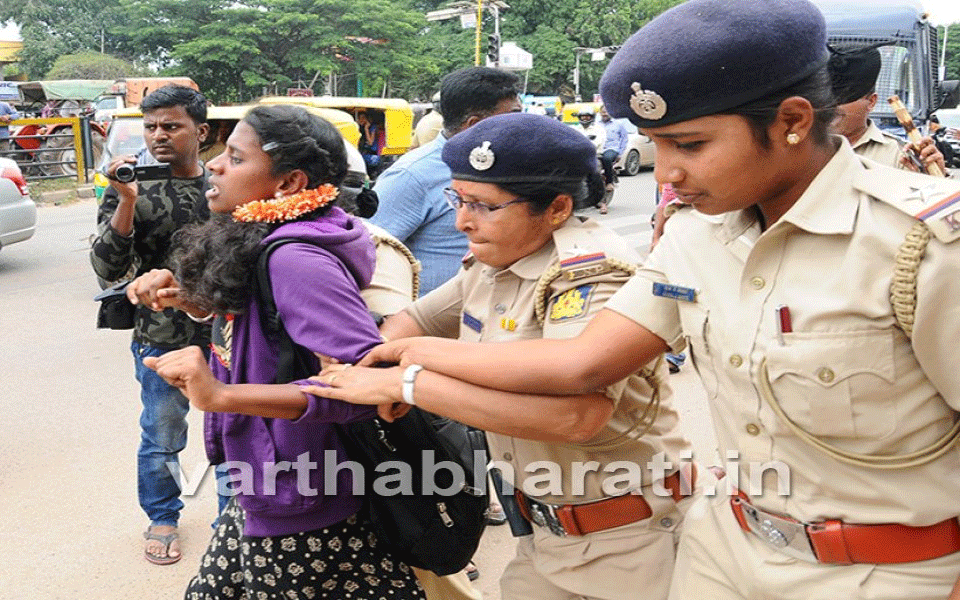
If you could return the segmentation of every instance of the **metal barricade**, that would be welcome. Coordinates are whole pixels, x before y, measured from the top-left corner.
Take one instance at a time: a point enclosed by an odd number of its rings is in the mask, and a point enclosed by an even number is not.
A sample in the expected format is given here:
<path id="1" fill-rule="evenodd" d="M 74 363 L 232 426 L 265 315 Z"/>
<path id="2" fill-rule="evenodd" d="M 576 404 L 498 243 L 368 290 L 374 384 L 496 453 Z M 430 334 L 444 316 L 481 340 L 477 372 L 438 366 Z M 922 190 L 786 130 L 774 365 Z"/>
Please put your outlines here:
<path id="1" fill-rule="evenodd" d="M 15 159 L 27 180 L 40 180 L 75 176 L 79 184 L 90 181 L 87 170 L 93 166 L 93 148 L 90 122 L 89 117 L 78 117 L 35 118 L 19 119 L 11 122 L 11 128 L 19 127 L 16 134 L 12 133 L 4 143 L 9 145 L 3 149 L 2 154 Z"/>

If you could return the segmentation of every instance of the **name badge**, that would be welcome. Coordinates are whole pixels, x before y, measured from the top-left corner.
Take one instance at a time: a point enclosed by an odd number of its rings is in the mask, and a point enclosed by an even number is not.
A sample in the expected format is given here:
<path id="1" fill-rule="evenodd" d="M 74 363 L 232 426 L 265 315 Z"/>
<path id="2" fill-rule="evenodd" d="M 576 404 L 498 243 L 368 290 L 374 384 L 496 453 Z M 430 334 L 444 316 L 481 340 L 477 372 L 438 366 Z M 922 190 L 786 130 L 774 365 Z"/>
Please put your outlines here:
<path id="1" fill-rule="evenodd" d="M 462 321 L 466 326 L 478 333 L 481 333 L 483 325 L 481 321 L 466 312 L 463 312 Z"/>
<path id="2" fill-rule="evenodd" d="M 655 282 L 652 291 L 653 295 L 668 298 L 690 302 L 696 302 L 696 290 L 693 288 Z"/>

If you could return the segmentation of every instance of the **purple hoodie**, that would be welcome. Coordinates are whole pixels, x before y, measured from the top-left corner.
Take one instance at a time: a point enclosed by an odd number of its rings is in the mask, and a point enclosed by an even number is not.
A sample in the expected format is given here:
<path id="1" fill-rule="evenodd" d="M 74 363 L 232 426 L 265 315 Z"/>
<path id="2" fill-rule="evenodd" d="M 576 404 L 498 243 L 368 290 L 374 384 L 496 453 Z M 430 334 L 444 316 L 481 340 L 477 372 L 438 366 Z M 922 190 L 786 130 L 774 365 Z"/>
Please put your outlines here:
<path id="1" fill-rule="evenodd" d="M 310 396 L 306 412 L 296 420 L 276 419 L 224 413 L 205 413 L 205 440 L 208 457 L 214 465 L 227 460 L 249 464 L 253 473 L 233 469 L 234 488 L 252 480 L 253 494 L 241 493 L 237 499 L 246 512 L 245 536 L 269 537 L 319 529 L 340 521 L 358 511 L 362 499 L 352 494 L 352 473 L 346 469 L 338 471 L 335 493 L 324 495 L 324 450 L 335 450 L 338 463 L 347 459 L 333 425 L 374 417 L 376 408 Z M 327 215 L 315 221 L 283 224 L 266 237 L 263 244 L 279 238 L 298 238 L 306 242 L 286 244 L 276 249 L 269 259 L 269 272 L 274 298 L 285 327 L 295 343 L 343 362 L 356 362 L 382 339 L 358 291 L 370 283 L 375 261 L 375 248 L 362 224 L 335 207 Z M 230 319 L 216 319 L 223 327 L 215 327 L 211 367 L 218 380 L 228 383 L 272 383 L 276 374 L 278 346 L 262 332 L 256 300 L 252 298 L 247 311 Z M 298 468 L 279 469 L 265 477 L 265 466 L 286 461 L 294 464 L 305 451 L 316 466 L 301 463 L 298 488 Z"/>

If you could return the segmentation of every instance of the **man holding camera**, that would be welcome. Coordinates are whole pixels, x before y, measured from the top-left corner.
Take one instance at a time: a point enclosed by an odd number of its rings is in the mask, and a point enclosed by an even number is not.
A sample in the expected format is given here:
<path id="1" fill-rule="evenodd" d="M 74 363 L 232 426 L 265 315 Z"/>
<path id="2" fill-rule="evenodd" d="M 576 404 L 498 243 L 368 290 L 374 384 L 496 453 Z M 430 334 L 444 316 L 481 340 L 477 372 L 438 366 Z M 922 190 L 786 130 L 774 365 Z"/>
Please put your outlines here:
<path id="1" fill-rule="evenodd" d="M 167 85 L 146 96 L 141 104 L 146 150 L 161 164 L 135 167 L 137 160 L 134 156 L 116 157 L 105 170 L 112 183 L 104 194 L 98 213 L 98 235 L 92 244 L 91 259 L 94 270 L 102 281 L 113 282 L 167 266 L 172 237 L 181 227 L 210 217 L 206 200 L 207 174 L 199 159 L 199 149 L 209 130 L 206 122 L 206 99 L 199 92 L 183 86 Z M 176 388 L 167 384 L 153 371 L 143 366 L 143 359 L 190 345 L 208 346 L 209 327 L 189 319 L 186 313 L 171 309 L 155 312 L 146 306 L 137 306 L 131 347 L 135 364 L 135 374 L 141 386 L 141 441 L 138 454 L 138 492 L 140 504 L 150 519 L 144 551 L 145 559 L 155 564 L 172 564 L 181 558 L 177 529 L 181 508 L 179 479 L 171 473 L 180 473 L 178 454 L 186 445 L 186 418 L 189 402 Z"/>

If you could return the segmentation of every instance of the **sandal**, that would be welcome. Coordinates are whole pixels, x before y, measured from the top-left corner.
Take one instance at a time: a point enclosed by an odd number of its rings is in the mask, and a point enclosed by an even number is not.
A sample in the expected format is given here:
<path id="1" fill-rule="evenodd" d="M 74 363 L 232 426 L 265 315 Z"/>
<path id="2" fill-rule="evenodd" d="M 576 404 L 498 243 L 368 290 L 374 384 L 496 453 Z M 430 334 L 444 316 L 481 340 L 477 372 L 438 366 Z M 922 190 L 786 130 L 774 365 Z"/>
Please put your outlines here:
<path id="1" fill-rule="evenodd" d="M 464 569 L 470 581 L 474 581 L 479 578 L 480 574 L 479 570 L 472 559 Z"/>
<path id="2" fill-rule="evenodd" d="M 498 504 L 494 505 L 490 505 L 485 513 L 485 520 L 487 525 L 497 526 L 506 523 L 507 519 L 506 515 L 502 506 Z"/>
<path id="3" fill-rule="evenodd" d="M 144 547 L 144 556 L 147 561 L 153 564 L 160 565 L 169 565 L 178 562 L 182 557 L 182 552 L 175 556 L 170 556 L 169 553 L 170 544 L 179 538 L 178 532 L 174 531 L 168 534 L 164 535 L 153 533 L 150 527 L 142 534 L 146 540 L 155 540 L 161 542 L 166 548 L 168 555 L 163 557 L 152 554 Z"/>

